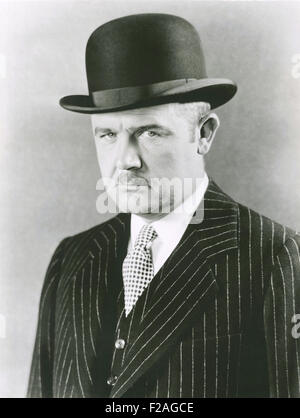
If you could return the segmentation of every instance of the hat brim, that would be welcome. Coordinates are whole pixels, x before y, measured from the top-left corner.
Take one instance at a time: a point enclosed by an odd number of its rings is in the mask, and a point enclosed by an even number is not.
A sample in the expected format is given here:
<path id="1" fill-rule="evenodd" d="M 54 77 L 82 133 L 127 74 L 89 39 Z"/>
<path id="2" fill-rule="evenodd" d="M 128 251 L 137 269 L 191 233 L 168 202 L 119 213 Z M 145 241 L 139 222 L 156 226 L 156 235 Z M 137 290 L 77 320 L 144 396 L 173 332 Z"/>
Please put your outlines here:
<path id="1" fill-rule="evenodd" d="M 228 79 L 213 78 L 204 78 L 206 79 L 193 80 L 178 86 L 175 79 L 174 84 L 175 88 L 169 88 L 162 93 L 151 95 L 143 99 L 137 93 L 138 100 L 134 100 L 135 94 L 133 94 L 146 86 L 141 86 L 126 88 L 130 91 L 128 103 L 120 103 L 118 102 L 106 104 L 105 103 L 100 106 L 95 105 L 92 97 L 87 95 L 76 95 L 66 96 L 60 99 L 59 103 L 64 109 L 75 112 L 88 114 L 114 112 L 128 109 L 132 109 L 152 106 L 175 102 L 184 103 L 201 101 L 210 103 L 211 109 L 217 108 L 232 99 L 237 90 L 237 85 L 232 81 Z M 107 95 L 108 90 L 102 91 Z M 118 89 L 114 89 L 114 96 L 117 90 Z M 101 91 L 96 94 L 101 95 Z"/>

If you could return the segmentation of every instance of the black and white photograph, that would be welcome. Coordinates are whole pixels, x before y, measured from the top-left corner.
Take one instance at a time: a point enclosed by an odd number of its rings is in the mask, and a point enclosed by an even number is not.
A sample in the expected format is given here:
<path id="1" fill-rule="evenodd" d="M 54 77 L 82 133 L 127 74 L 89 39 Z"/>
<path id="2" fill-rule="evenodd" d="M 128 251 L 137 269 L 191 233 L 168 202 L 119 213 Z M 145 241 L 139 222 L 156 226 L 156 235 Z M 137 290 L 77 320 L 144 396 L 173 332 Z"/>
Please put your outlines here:
<path id="1" fill-rule="evenodd" d="M 130 0 L 0 0 L 0 130 L 1 134 L 0 315 L 0 398 L 105 398 L 107 412 L 143 413 L 137 399 L 189 400 L 207 398 L 300 398 L 300 1 Z M 127 410 L 122 410 L 122 398 L 127 400 Z M 177 403 L 186 409 L 194 404 Z"/>

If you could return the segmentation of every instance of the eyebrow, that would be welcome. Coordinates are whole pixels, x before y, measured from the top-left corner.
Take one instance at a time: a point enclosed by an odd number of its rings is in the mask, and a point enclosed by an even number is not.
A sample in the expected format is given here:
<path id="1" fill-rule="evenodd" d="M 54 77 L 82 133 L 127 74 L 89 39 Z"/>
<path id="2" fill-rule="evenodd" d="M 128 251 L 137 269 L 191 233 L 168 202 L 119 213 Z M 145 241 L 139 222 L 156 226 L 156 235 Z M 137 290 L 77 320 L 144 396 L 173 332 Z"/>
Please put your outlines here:
<path id="1" fill-rule="evenodd" d="M 95 135 L 99 133 L 111 132 L 113 130 L 109 128 L 105 128 L 95 127 L 94 132 Z"/>
<path id="2" fill-rule="evenodd" d="M 141 133 L 148 130 L 153 130 L 155 129 L 161 131 L 166 135 L 171 135 L 173 132 L 168 128 L 162 125 L 154 124 L 147 124 L 149 125 L 144 125 L 128 129 L 134 133 Z M 94 133 L 96 134 L 101 133 L 113 132 L 114 130 L 110 128 L 95 127 Z"/>

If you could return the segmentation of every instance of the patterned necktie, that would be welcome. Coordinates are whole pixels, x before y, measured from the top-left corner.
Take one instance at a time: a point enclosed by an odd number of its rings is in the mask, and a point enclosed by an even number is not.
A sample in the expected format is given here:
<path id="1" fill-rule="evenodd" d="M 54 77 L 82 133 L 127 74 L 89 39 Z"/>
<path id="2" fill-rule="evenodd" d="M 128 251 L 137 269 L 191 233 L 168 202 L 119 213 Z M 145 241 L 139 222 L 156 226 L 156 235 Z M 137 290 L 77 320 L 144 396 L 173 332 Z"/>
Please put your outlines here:
<path id="1" fill-rule="evenodd" d="M 151 225 L 145 225 L 141 228 L 133 248 L 126 256 L 123 263 L 123 279 L 124 285 L 125 307 L 126 318 L 144 290 L 148 286 L 154 275 L 153 265 L 151 251 L 150 247 L 153 240 L 157 237 L 157 233 Z"/>

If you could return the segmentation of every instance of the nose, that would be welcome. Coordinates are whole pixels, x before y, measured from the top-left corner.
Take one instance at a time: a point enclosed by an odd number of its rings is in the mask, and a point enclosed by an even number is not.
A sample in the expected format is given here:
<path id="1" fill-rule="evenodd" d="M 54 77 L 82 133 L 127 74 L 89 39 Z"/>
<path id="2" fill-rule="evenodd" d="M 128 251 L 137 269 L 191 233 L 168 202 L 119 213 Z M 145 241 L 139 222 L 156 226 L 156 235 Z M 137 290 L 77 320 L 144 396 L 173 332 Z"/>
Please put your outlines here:
<path id="1" fill-rule="evenodd" d="M 136 169 L 141 168 L 142 162 L 139 153 L 138 147 L 136 143 L 133 138 L 131 138 L 130 134 L 125 134 L 120 138 L 119 145 L 118 153 L 116 165 L 118 169 L 123 170 Z"/>

